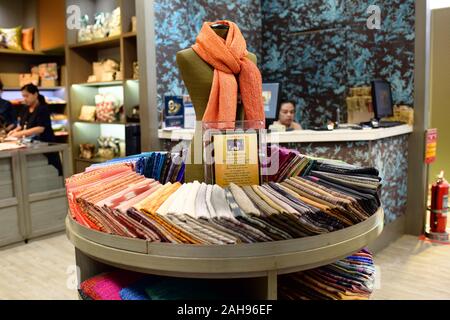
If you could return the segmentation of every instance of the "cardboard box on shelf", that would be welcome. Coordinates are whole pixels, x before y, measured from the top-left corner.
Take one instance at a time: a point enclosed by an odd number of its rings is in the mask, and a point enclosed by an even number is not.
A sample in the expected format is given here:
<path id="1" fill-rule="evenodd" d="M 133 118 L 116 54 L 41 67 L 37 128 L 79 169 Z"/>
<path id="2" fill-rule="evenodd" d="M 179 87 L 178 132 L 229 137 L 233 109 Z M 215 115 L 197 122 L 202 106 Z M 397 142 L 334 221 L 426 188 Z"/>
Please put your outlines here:
<path id="1" fill-rule="evenodd" d="M 384 118 L 381 120 L 388 121 L 400 121 L 412 126 L 414 123 L 414 110 L 412 107 L 404 105 L 396 105 L 393 107 L 393 111 L 394 115 L 391 117 Z"/>
<path id="2" fill-rule="evenodd" d="M 121 71 L 119 71 L 115 73 L 115 80 L 123 80 L 123 72 Z"/>
<path id="3" fill-rule="evenodd" d="M 88 84 L 89 83 L 97 82 L 97 79 L 95 75 L 90 75 L 87 80 Z"/>
<path id="4" fill-rule="evenodd" d="M 19 79 L 19 74 L 17 73 L 0 73 L 0 78 L 6 88 L 11 87 L 19 87 L 20 84 Z"/>
<path id="5" fill-rule="evenodd" d="M 19 77 L 19 86 L 21 87 L 23 86 L 31 83 L 37 86 L 39 86 L 39 75 L 37 74 L 20 74 Z"/>
<path id="6" fill-rule="evenodd" d="M 101 81 L 103 82 L 114 81 L 115 79 L 116 72 L 112 71 L 106 71 L 102 73 L 101 77 Z"/>
<path id="7" fill-rule="evenodd" d="M 116 74 L 119 70 L 119 64 L 115 61 L 111 59 L 106 59 L 106 60 L 95 62 L 93 62 L 93 74 L 96 78 L 96 81 L 100 82 L 107 81 L 111 81 L 115 79 L 116 75 Z"/>
<path id="8" fill-rule="evenodd" d="M 103 70 L 101 62 L 93 62 L 93 74 L 95 77 L 96 81 L 101 81 L 102 77 Z"/>
<path id="9" fill-rule="evenodd" d="M 51 80 L 55 80 L 58 79 L 58 67 L 57 63 L 43 63 L 38 66 L 38 72 L 41 79 Z"/>
<path id="10" fill-rule="evenodd" d="M 371 87 L 364 86 L 362 87 L 356 87 L 350 88 L 349 92 L 349 96 L 346 97 L 347 112 L 348 116 L 347 122 L 349 123 L 358 124 L 362 122 L 367 122 L 371 120 L 374 116 L 371 93 Z"/>
<path id="11" fill-rule="evenodd" d="M 52 88 L 58 86 L 58 84 L 57 80 L 43 79 L 41 81 L 41 87 L 46 88 Z"/>

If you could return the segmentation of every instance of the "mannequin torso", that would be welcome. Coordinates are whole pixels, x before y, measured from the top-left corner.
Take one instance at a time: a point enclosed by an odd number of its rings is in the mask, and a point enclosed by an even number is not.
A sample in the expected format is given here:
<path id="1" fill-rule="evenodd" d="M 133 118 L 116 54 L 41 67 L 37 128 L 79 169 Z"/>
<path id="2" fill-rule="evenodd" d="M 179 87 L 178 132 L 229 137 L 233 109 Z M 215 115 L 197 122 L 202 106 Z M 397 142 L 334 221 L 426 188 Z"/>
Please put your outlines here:
<path id="1" fill-rule="evenodd" d="M 176 60 L 181 73 L 182 78 L 187 88 L 196 112 L 196 119 L 201 122 L 208 102 L 213 79 L 214 73 L 214 68 L 200 58 L 191 47 L 190 48 L 177 52 Z M 249 53 L 247 57 L 256 64 L 257 60 L 256 55 Z"/>
<path id="2" fill-rule="evenodd" d="M 176 60 L 183 80 L 186 86 L 194 107 L 197 121 L 202 121 L 208 102 L 213 80 L 214 72 L 214 68 L 203 60 L 197 54 L 192 48 L 188 48 L 177 53 Z M 203 164 L 187 164 L 185 175 L 186 182 L 190 182 L 195 180 L 204 181 L 204 171 Z M 202 130 L 201 126 L 196 125 L 194 137 L 191 142 L 190 155 L 190 163 L 194 161 L 193 152 L 194 144 L 197 148 L 202 145 L 202 141 L 196 143 L 195 140 L 202 138 Z M 213 29 L 220 36 L 226 39 L 227 29 Z M 237 112 L 238 118 L 243 120 L 243 110 L 238 104 Z M 254 54 L 249 53 L 247 57 L 256 64 L 258 60 Z"/>

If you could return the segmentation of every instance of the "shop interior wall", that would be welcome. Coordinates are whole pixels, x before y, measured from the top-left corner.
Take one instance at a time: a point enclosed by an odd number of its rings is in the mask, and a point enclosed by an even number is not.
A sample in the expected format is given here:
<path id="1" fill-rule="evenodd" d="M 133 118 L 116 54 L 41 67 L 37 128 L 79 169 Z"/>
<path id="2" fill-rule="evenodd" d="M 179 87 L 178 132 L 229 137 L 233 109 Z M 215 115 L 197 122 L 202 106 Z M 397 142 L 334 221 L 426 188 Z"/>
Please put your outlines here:
<path id="1" fill-rule="evenodd" d="M 169 94 L 183 94 L 187 93 L 176 64 L 176 53 L 193 45 L 204 21 L 213 21 L 221 19 L 227 19 L 237 23 L 247 41 L 248 50 L 256 54 L 261 63 L 262 38 L 261 31 L 262 16 L 261 11 L 261 2 L 257 0 L 242 0 L 236 1 L 214 0 L 194 0 L 190 1 L 178 0 L 155 0 L 155 36 L 157 60 L 158 106 L 162 106 L 163 96 Z"/>
<path id="2" fill-rule="evenodd" d="M 64 1 L 44 0 L 39 0 L 39 35 L 41 42 L 40 44 L 41 50 L 50 49 L 57 47 L 63 47 L 65 42 L 65 17 L 64 13 L 66 8 Z"/>
<path id="3" fill-rule="evenodd" d="M 444 170 L 448 180 L 450 176 L 450 127 L 448 122 L 450 118 L 450 92 L 449 88 L 450 80 L 450 66 L 449 62 L 450 46 L 450 8 L 432 10 L 431 21 L 431 50 L 430 61 L 431 65 L 430 69 L 430 127 L 438 129 L 437 155 L 436 162 L 430 166 L 429 183 L 433 183 L 440 170 Z"/>
<path id="4" fill-rule="evenodd" d="M 6 28 L 10 28 L 15 27 L 23 23 L 23 15 L 24 1 L 18 1 L 0 0 L 0 27 Z"/>
<path id="5" fill-rule="evenodd" d="M 162 97 L 166 94 L 183 94 L 187 93 L 179 74 L 175 59 L 178 51 L 189 47 L 193 44 L 203 22 L 219 19 L 227 19 L 237 22 L 242 31 L 250 50 L 258 55 L 258 63 L 265 82 L 276 81 L 282 83 L 282 97 L 296 100 L 299 108 L 298 117 L 304 127 L 320 124 L 328 119 L 335 119 L 337 107 L 345 119 L 346 104 L 345 99 L 349 86 L 368 85 L 374 78 L 382 78 L 392 82 L 394 103 L 413 105 L 414 89 L 415 2 L 411 0 L 389 0 L 379 4 L 381 11 L 381 30 L 367 28 L 368 12 L 367 1 L 341 0 L 261 0 L 243 0 L 234 2 L 198 0 L 192 2 L 156 0 L 155 4 L 158 99 L 158 105 L 162 106 Z M 401 157 L 385 160 L 384 173 L 398 177 L 396 186 L 398 193 L 391 207 L 396 209 L 387 213 L 387 222 L 393 221 L 406 212 L 407 180 L 400 178 L 406 176 L 407 147 L 404 152 L 396 154 Z M 391 150 L 392 146 L 381 144 L 381 150 Z M 371 153 L 376 153 L 378 149 L 374 148 Z"/>
<path id="6" fill-rule="evenodd" d="M 32 27 L 37 28 L 38 21 L 36 11 L 37 13 L 37 0 L 17 0 L 13 1 L 9 0 L 0 0 L 0 28 L 13 28 L 19 26 L 26 28 Z M 36 49 L 40 49 L 39 34 L 35 33 L 34 44 Z"/>
<path id="7" fill-rule="evenodd" d="M 369 3 L 365 1 L 343 0 L 297 0 L 293 1 L 275 0 L 262 0 L 263 28 L 263 63 L 262 67 L 264 80 L 281 82 L 283 86 L 283 97 L 297 101 L 299 110 L 298 119 L 304 127 L 321 124 L 328 119 L 335 120 L 337 107 L 345 118 L 345 99 L 349 86 L 368 85 L 373 78 L 381 78 L 392 82 L 394 103 L 413 104 L 414 44 L 415 0 L 398 0 L 380 1 L 376 4 L 381 8 L 381 28 L 370 30 L 366 23 L 370 13 L 366 13 Z"/>
<path id="8" fill-rule="evenodd" d="M 176 65 L 175 58 L 178 51 L 187 48 L 193 44 L 203 22 L 219 19 L 227 19 L 237 22 L 246 38 L 249 49 L 256 53 L 264 81 L 276 81 L 282 83 L 282 97 L 297 101 L 299 111 L 296 115 L 304 127 L 321 124 L 328 119 L 336 119 L 336 111 L 340 107 L 342 117 L 346 120 L 346 108 L 345 99 L 349 87 L 369 84 L 371 80 L 378 78 L 386 79 L 392 83 L 394 103 L 413 105 L 414 43 L 414 32 L 415 12 L 413 0 L 389 0 L 379 4 L 381 11 L 381 29 L 369 30 L 366 23 L 369 16 L 367 2 L 350 0 L 267 0 L 213 1 L 209 0 L 181 1 L 156 0 L 155 4 L 158 90 L 158 105 L 161 106 L 162 97 L 166 94 L 184 94 L 186 91 Z"/>

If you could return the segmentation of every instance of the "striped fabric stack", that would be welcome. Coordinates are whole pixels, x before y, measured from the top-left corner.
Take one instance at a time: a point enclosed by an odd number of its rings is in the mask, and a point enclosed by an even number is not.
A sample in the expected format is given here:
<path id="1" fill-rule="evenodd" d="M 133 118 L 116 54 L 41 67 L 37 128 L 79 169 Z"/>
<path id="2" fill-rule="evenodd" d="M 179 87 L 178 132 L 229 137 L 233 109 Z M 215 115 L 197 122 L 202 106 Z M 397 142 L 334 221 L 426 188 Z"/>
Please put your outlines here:
<path id="1" fill-rule="evenodd" d="M 73 218 L 82 225 L 105 232 L 122 236 L 164 242 L 198 244 L 225 244 L 248 243 L 283 240 L 310 236 L 335 231 L 362 222 L 375 213 L 380 205 L 378 194 L 380 187 L 380 179 L 375 168 L 359 168 L 335 161 L 309 159 L 309 164 L 300 171 L 295 171 L 296 175 L 281 182 L 271 181 L 260 186 L 256 185 L 242 187 L 232 184 L 228 188 L 196 182 L 183 184 L 179 182 L 168 182 L 164 184 L 154 179 L 147 178 L 136 171 L 136 162 L 114 162 L 91 168 L 86 172 L 67 179 L 66 184 L 69 203 Z"/>
<path id="2" fill-rule="evenodd" d="M 86 280 L 81 283 L 79 291 L 80 297 L 84 300 L 229 300 L 239 298 L 245 299 L 251 298 L 250 290 L 243 288 L 239 288 L 239 292 L 236 292 L 236 286 L 240 286 L 243 284 L 235 280 L 205 279 L 176 278 L 150 275 L 130 272 L 123 270 L 116 270 L 111 272 L 103 273 Z"/>
<path id="3" fill-rule="evenodd" d="M 81 298 L 87 300 L 211 300 L 252 299 L 252 290 L 241 280 L 222 280 L 175 278 L 149 275 L 120 270 L 99 274 L 81 283 L 79 291 Z M 293 300 L 365 300 L 369 298 L 374 286 L 375 272 L 371 253 L 364 249 L 353 255 L 329 265 L 307 271 L 279 276 L 278 298 Z"/>
<path id="4" fill-rule="evenodd" d="M 326 266 L 293 274 L 282 276 L 279 281 L 279 298 L 290 300 L 368 300 L 374 288 L 375 278 L 375 268 L 373 262 L 371 253 L 364 249 L 359 252 L 342 260 Z"/>
<path id="5" fill-rule="evenodd" d="M 88 171 L 96 170 L 101 168 L 119 164 L 127 164 L 133 167 L 135 172 L 141 174 L 147 178 L 151 178 L 163 183 L 180 181 L 184 181 L 185 164 L 183 158 L 183 150 L 181 153 L 159 152 L 149 152 L 122 158 L 117 158 L 106 162 L 94 164 L 86 169 Z"/>

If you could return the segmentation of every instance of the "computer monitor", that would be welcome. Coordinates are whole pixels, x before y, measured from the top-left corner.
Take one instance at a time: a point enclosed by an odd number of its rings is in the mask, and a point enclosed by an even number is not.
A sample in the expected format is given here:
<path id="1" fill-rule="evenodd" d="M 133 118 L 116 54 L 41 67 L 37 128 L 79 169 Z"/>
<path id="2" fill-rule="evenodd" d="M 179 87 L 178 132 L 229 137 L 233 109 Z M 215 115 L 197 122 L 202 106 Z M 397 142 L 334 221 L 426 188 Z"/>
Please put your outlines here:
<path id="1" fill-rule="evenodd" d="M 267 126 L 271 124 L 276 120 L 278 116 L 278 112 L 280 95 L 280 83 L 263 83 L 262 87 L 263 95 L 264 109 L 266 120 Z"/>
<path id="2" fill-rule="evenodd" d="M 393 116 L 393 103 L 391 90 L 391 86 L 389 82 L 382 80 L 376 80 L 372 82 L 372 95 L 374 114 L 376 119 L 379 120 L 385 117 L 389 117 Z"/>

